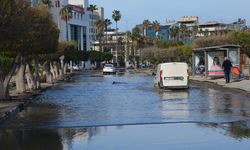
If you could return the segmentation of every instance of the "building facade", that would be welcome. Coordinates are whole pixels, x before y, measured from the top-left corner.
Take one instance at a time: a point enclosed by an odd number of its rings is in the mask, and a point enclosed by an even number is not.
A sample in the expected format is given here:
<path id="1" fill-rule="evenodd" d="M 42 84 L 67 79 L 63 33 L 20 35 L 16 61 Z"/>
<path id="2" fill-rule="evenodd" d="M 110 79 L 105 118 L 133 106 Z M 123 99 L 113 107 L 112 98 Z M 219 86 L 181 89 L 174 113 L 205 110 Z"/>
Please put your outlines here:
<path id="1" fill-rule="evenodd" d="M 118 66 L 122 66 L 126 65 L 123 63 L 127 62 L 129 54 L 130 55 L 132 55 L 131 46 L 132 41 L 130 40 L 129 39 L 125 32 L 122 32 L 118 31 L 117 34 L 115 29 L 108 28 L 107 31 L 104 32 L 104 36 L 100 39 L 95 41 L 93 44 L 93 48 L 98 51 L 109 53 L 113 55 L 112 63 L 114 63 L 118 65 Z"/>
<path id="2" fill-rule="evenodd" d="M 77 0 L 79 1 L 71 0 L 51 0 L 52 7 L 49 8 L 57 25 L 60 30 L 59 41 L 76 41 L 77 43 L 78 50 L 87 51 L 92 49 L 92 45 L 96 39 L 97 33 L 95 23 L 97 20 L 105 18 L 104 17 L 104 8 L 100 7 L 96 11 L 92 12 L 88 11 L 89 4 L 89 0 Z M 67 20 L 62 20 L 60 14 L 61 9 L 66 6 L 68 6 L 71 10 L 72 12 L 70 16 Z M 38 5 L 41 1 L 42 0 L 30 0 L 32 6 L 34 6 Z"/>

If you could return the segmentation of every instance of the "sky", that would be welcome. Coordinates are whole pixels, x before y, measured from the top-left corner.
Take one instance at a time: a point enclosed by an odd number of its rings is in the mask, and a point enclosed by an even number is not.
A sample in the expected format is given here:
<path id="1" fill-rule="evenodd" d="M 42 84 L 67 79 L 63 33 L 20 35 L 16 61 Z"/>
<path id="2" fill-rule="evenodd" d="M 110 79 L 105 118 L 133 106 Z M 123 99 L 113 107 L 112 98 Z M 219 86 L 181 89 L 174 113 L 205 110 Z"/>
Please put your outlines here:
<path id="1" fill-rule="evenodd" d="M 118 23 L 118 28 L 123 31 L 131 30 L 135 25 L 140 24 L 146 19 L 152 21 L 156 20 L 161 23 L 165 23 L 167 19 L 168 20 L 179 20 L 183 16 L 198 16 L 200 22 L 213 21 L 217 21 L 227 23 L 233 22 L 241 18 L 246 19 L 249 26 L 250 24 L 250 0 L 89 0 L 89 4 L 94 4 L 98 7 L 104 7 L 105 14 L 105 18 L 112 19 L 112 10 L 118 10 L 121 12 L 122 16 L 121 20 Z M 72 1 L 84 1 L 82 0 L 69 0 Z M 112 27 L 115 27 L 115 23 L 113 23 Z"/>

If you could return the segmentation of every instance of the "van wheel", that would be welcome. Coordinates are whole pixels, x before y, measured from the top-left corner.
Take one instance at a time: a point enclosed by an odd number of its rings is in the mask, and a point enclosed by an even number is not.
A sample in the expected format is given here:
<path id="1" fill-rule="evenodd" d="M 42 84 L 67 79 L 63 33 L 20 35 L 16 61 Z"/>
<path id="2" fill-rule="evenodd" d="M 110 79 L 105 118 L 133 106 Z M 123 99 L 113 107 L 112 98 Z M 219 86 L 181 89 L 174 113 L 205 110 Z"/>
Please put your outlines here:
<path id="1" fill-rule="evenodd" d="M 160 82 L 158 82 L 158 87 L 161 89 L 162 88 Z"/>

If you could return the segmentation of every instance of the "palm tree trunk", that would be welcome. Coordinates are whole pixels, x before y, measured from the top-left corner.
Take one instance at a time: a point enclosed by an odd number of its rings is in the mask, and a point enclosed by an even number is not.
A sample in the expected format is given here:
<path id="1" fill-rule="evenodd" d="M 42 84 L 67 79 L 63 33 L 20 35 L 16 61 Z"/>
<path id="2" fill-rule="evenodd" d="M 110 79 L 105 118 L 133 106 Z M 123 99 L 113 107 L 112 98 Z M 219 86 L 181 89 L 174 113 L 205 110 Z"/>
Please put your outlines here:
<path id="1" fill-rule="evenodd" d="M 66 21 L 66 40 L 69 41 L 68 30 L 68 21 L 66 19 L 65 23 Z"/>
<path id="2" fill-rule="evenodd" d="M 117 67 L 119 67 L 118 58 L 118 34 L 117 21 L 116 24 L 116 59 Z"/>
<path id="3" fill-rule="evenodd" d="M 108 38 L 107 27 L 106 28 L 106 48 L 108 44 Z"/>
<path id="4" fill-rule="evenodd" d="M 91 24 L 92 28 L 91 31 L 94 31 L 92 30 L 94 26 L 94 20 L 93 22 L 94 18 L 93 16 L 94 12 L 92 10 L 92 19 L 91 17 L 92 23 Z M 94 43 L 95 39 L 93 32 L 92 35 L 92 43 Z M 93 44 L 92 47 L 93 45 L 93 50 L 95 50 L 95 46 Z"/>

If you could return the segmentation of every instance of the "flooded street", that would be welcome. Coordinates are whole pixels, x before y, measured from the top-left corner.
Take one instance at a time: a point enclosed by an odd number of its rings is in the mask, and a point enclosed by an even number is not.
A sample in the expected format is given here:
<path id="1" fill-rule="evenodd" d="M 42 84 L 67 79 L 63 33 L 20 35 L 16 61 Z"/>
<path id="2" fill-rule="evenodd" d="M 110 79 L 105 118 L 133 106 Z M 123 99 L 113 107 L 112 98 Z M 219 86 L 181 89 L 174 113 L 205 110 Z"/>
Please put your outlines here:
<path id="1" fill-rule="evenodd" d="M 250 101 L 249 97 L 239 94 L 203 86 L 191 85 L 189 90 L 179 91 L 168 91 L 156 90 L 153 86 L 153 77 L 145 74 L 135 74 L 129 73 L 117 75 L 103 75 L 100 73 L 85 72 L 75 76 L 71 82 L 55 86 L 38 96 L 31 105 L 4 123 L 0 125 L 0 149 L 20 149 L 29 150 L 40 149 L 53 150 L 70 149 L 74 150 L 89 149 L 105 150 L 128 149 L 142 149 L 146 150 L 157 149 L 216 149 L 218 146 L 221 149 L 247 149 L 250 145 Z"/>

